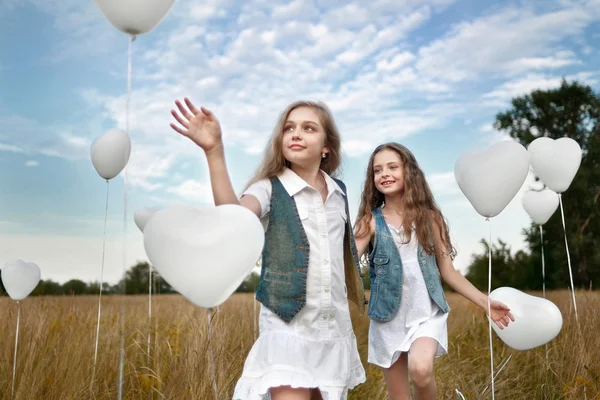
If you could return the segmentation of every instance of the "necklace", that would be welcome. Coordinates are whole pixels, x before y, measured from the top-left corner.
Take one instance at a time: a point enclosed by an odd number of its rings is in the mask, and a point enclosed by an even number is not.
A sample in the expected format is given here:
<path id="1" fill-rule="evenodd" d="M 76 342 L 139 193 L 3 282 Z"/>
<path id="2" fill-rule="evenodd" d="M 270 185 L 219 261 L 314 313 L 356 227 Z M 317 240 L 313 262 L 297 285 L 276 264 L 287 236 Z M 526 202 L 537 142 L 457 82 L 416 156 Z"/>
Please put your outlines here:
<path id="1" fill-rule="evenodd" d="M 323 190 L 326 186 L 326 182 L 324 177 L 319 173 L 319 177 L 320 175 L 323 182 L 320 189 L 318 189 L 318 190 L 321 194 Z"/>

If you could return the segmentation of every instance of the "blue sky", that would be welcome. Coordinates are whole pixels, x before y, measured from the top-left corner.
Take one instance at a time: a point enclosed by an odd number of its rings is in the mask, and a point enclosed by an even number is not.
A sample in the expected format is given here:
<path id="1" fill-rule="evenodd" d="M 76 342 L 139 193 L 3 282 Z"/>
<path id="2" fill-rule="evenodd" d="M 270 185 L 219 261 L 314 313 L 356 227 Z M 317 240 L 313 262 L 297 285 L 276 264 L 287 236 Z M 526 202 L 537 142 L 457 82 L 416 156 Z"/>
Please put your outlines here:
<path id="1" fill-rule="evenodd" d="M 212 109 L 222 122 L 229 166 L 236 190 L 240 190 L 256 165 L 280 110 L 299 97 L 325 101 L 332 109 L 343 136 L 344 162 L 343 178 L 348 185 L 353 216 L 357 209 L 367 158 L 375 145 L 392 139 L 406 145 L 415 153 L 451 226 L 451 232 L 460 254 L 454 265 L 464 271 L 473 252 L 481 251 L 479 240 L 488 235 L 488 227 L 460 192 L 453 176 L 454 163 L 462 152 L 508 139 L 491 128 L 496 114 L 507 109 L 512 96 L 557 86 L 562 78 L 577 79 L 599 90 L 600 0 L 551 0 L 541 5 L 534 1 L 388 0 L 358 1 L 325 0 L 265 1 L 212 0 L 200 2 L 178 0 L 158 27 L 134 41 L 131 115 L 132 154 L 129 167 L 127 233 L 123 242 L 123 181 L 121 175 L 110 182 L 105 280 L 115 282 L 122 272 L 122 245 L 126 244 L 127 264 L 146 259 L 141 235 L 133 223 L 132 212 L 141 208 L 181 203 L 211 206 L 212 202 L 205 160 L 200 149 L 168 127 L 174 99 L 185 96 Z M 43 279 L 99 280 L 106 184 L 95 172 L 88 156 L 93 139 L 112 127 L 124 128 L 128 37 L 114 28 L 90 0 L 7 0 L 0 7 L 0 264 L 17 257 L 39 264 Z M 515 250 L 523 247 L 521 229 L 530 223 L 519 199 L 532 181 L 528 180 L 513 202 L 492 222 L 494 237 L 507 241 Z"/>

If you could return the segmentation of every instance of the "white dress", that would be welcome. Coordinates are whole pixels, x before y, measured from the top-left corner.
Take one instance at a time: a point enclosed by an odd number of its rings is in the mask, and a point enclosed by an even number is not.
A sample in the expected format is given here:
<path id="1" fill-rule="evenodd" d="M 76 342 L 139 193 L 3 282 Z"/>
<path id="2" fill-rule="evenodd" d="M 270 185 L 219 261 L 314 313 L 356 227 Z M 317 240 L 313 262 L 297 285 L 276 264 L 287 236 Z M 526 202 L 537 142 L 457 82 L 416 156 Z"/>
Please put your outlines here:
<path id="1" fill-rule="evenodd" d="M 402 262 L 403 279 L 401 304 L 399 310 L 392 320 L 385 322 L 370 321 L 368 353 L 368 362 L 387 369 L 398 360 L 402 352 L 409 352 L 412 342 L 421 337 L 429 337 L 438 341 L 437 357 L 447 354 L 447 321 L 448 313 L 443 313 L 429 295 L 426 285 L 418 260 L 418 243 L 414 230 L 410 242 L 405 244 L 403 229 L 398 230 L 392 225 L 388 224 L 389 229 L 396 243 Z"/>
<path id="2" fill-rule="evenodd" d="M 328 189 L 328 196 L 324 205 L 319 191 L 311 187 L 291 170 L 287 169 L 278 177 L 286 190 L 295 200 L 302 223 L 310 244 L 309 266 L 307 276 L 307 303 L 290 323 L 286 323 L 262 304 L 259 319 L 259 337 L 248 354 L 241 377 L 236 384 L 233 400 L 265 400 L 271 398 L 268 388 L 287 385 L 297 388 L 319 387 L 325 400 L 346 400 L 349 390 L 366 380 L 365 372 L 361 362 L 351 321 L 346 293 L 343 252 L 343 242 L 346 219 L 344 193 L 334 180 L 324 173 Z M 271 182 L 265 179 L 254 184 L 244 193 L 256 196 L 262 207 L 261 219 L 266 229 L 268 222 L 271 191 Z"/>

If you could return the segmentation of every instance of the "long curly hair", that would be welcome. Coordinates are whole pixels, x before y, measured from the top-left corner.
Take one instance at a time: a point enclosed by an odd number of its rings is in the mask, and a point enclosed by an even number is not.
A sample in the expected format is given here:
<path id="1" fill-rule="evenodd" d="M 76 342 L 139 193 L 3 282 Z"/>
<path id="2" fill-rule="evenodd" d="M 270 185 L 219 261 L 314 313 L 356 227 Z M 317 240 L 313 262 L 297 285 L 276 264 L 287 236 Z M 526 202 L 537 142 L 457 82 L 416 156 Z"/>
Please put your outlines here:
<path id="1" fill-rule="evenodd" d="M 456 251 L 451 242 L 448 226 L 435 200 L 425 176 L 412 152 L 404 146 L 394 142 L 389 142 L 380 145 L 375 149 L 370 157 L 366 173 L 366 178 L 364 182 L 360 206 L 356 220 L 356 238 L 368 234 L 372 216 L 371 211 L 383 205 L 385 201 L 384 195 L 376 189 L 374 178 L 374 158 L 376 154 L 384 150 L 390 150 L 396 152 L 400 157 L 404 172 L 404 191 L 402 199 L 403 211 L 402 226 L 409 241 L 415 225 L 417 239 L 427 253 L 432 255 L 436 253 L 433 229 L 437 229 L 442 240 L 443 252 L 453 259 L 456 255 Z"/>

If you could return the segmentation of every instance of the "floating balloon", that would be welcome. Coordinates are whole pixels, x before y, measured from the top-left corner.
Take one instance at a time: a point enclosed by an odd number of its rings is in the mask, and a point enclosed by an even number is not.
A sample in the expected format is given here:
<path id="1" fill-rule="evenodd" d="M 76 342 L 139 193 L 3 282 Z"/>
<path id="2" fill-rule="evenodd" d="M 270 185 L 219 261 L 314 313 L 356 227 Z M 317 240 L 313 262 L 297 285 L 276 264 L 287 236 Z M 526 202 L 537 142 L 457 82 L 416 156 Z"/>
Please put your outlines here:
<path id="1" fill-rule="evenodd" d="M 476 150 L 465 152 L 458 159 L 455 165 L 454 174 L 458 186 L 478 213 L 485 217 L 491 218 L 501 213 L 514 197 L 525 182 L 529 169 L 528 152 L 522 145 L 513 141 L 502 141 L 484 151 Z"/>
<path id="2" fill-rule="evenodd" d="M 235 291 L 252 270 L 261 254 L 264 242 L 264 232 L 262 224 L 253 212 L 239 205 L 226 205 L 202 208 L 176 205 L 156 212 L 144 227 L 144 245 L 148 258 L 161 276 L 175 289 L 193 303 L 201 307 L 210 308 L 220 305 Z"/>
<path id="3" fill-rule="evenodd" d="M 559 198 L 557 193 L 547 188 L 540 191 L 528 191 L 523 197 L 522 203 L 525 210 L 535 223 L 539 225 L 543 225 L 547 222 L 557 209 L 559 205 Z"/>
<path id="4" fill-rule="evenodd" d="M 112 129 L 95 139 L 91 146 L 91 161 L 98 174 L 104 179 L 109 180 L 118 175 L 125 167 L 129 160 L 131 152 L 131 141 L 129 135 L 124 131 L 120 129 Z"/>
<path id="5" fill-rule="evenodd" d="M 580 145 L 573 139 L 565 137 L 556 140 L 546 137 L 540 137 L 531 142 L 528 148 L 531 165 L 535 173 L 544 184 L 550 189 L 557 193 L 563 193 L 568 189 L 574 178 L 580 166 L 582 158 L 582 151 Z"/>
<path id="6" fill-rule="evenodd" d="M 146 225 L 149 220 L 155 213 L 162 208 L 156 207 L 152 207 L 150 208 L 146 208 L 138 210 L 134 214 L 134 221 L 136 225 L 140 230 L 143 233 Z"/>
<path id="7" fill-rule="evenodd" d="M 114 27 L 127 34 L 134 35 L 138 35 L 149 32 L 156 27 L 169 11 L 175 0 L 94 0 L 101 11 Z"/>
<path id="8" fill-rule="evenodd" d="M 516 289 L 508 287 L 501 287 L 493 291 L 490 295 L 490 299 L 500 301 L 509 307 L 515 319 L 504 329 L 499 329 L 494 322 L 492 326 L 498 336 L 510 347 L 517 350 L 528 350 L 542 345 L 549 342 L 555 338 L 561 330 L 563 321 L 561 312 L 556 305 L 548 300 L 526 294 Z"/>
<path id="9" fill-rule="evenodd" d="M 12 260 L 6 263 L 0 272 L 2 282 L 7 293 L 13 300 L 19 301 L 24 299 L 35 289 L 39 282 L 41 277 L 41 273 L 39 267 L 34 263 L 24 261 L 20 259 Z"/>

